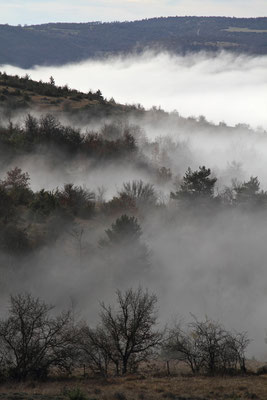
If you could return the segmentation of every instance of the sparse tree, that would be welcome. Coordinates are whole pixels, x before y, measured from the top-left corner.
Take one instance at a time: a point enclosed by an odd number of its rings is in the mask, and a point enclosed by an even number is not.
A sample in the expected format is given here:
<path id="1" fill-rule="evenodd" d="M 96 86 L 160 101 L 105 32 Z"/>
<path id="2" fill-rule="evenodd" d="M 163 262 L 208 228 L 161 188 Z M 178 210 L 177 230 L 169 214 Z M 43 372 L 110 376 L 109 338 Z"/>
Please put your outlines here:
<path id="1" fill-rule="evenodd" d="M 122 215 L 120 218 L 116 219 L 115 223 L 112 224 L 110 228 L 105 231 L 107 237 L 102 239 L 100 242 L 101 246 L 105 246 L 128 243 L 133 243 L 139 240 L 142 234 L 141 228 L 136 217 L 130 217 L 126 215 Z"/>
<path id="2" fill-rule="evenodd" d="M 30 183 L 29 185 L 30 178 L 28 172 L 22 172 L 21 168 L 15 167 L 13 169 L 8 171 L 5 179 L 0 183 L 6 190 L 12 201 L 17 204 L 25 204 L 29 203 L 32 198 L 32 193 L 30 189 Z"/>
<path id="3" fill-rule="evenodd" d="M 25 120 L 25 131 L 27 139 L 32 143 L 33 141 L 34 143 L 34 138 L 37 136 L 39 127 L 38 120 L 30 114 L 28 114 Z"/>
<path id="4" fill-rule="evenodd" d="M 41 118 L 39 122 L 39 126 L 40 134 L 43 139 L 47 141 L 51 140 L 55 140 L 58 136 L 58 135 L 62 136 L 61 133 L 60 124 L 56 117 L 55 116 L 51 114 L 47 114 Z"/>
<path id="5" fill-rule="evenodd" d="M 55 80 L 52 75 L 49 79 L 49 81 L 50 85 L 55 86 Z"/>
<path id="6" fill-rule="evenodd" d="M 9 314 L 7 318 L 0 321 L 0 342 L 1 356 L 4 364 L 10 376 L 20 380 L 23 380 L 29 377 L 41 377 L 46 376 L 50 367 L 68 365 L 72 347 L 74 334 L 72 330 L 73 326 L 70 312 L 63 312 L 59 315 L 53 318 L 50 314 L 53 307 L 43 302 L 38 298 L 34 298 L 29 293 L 11 296 Z"/>
<path id="7" fill-rule="evenodd" d="M 39 217 L 47 217 L 57 209 L 60 207 L 59 202 L 57 194 L 57 192 L 49 191 L 43 189 L 39 191 L 34 193 L 34 196 L 32 202 L 30 203 L 30 207 L 33 212 Z"/>
<path id="8" fill-rule="evenodd" d="M 169 331 L 169 335 L 164 345 L 165 352 L 168 352 L 169 358 L 185 362 L 191 369 L 194 374 L 202 371 L 213 375 L 216 373 L 226 373 L 232 370 L 246 372 L 245 357 L 245 352 L 247 347 L 250 342 L 246 333 L 235 333 L 227 331 L 220 323 L 207 318 L 203 321 L 199 321 L 194 317 L 194 321 L 188 324 L 186 330 L 182 329 L 181 325 L 177 325 Z"/>
<path id="9" fill-rule="evenodd" d="M 120 196 L 126 195 L 135 202 L 137 208 L 143 207 L 147 208 L 155 205 L 157 201 L 157 198 L 153 184 L 145 183 L 141 180 L 138 181 L 134 180 L 135 181 L 125 183 L 123 184 L 123 188 L 119 193 Z"/>
<path id="10" fill-rule="evenodd" d="M 7 174 L 6 178 L 2 183 L 4 187 L 10 188 L 23 189 L 27 189 L 29 188 L 29 184 L 30 178 L 28 173 L 26 172 L 22 172 L 21 168 L 16 167 L 8 171 Z"/>
<path id="11" fill-rule="evenodd" d="M 203 360 L 201 352 L 197 344 L 197 336 L 192 332 L 183 330 L 180 324 L 177 324 L 169 331 L 167 339 L 164 344 L 163 349 L 166 359 L 170 360 L 174 360 L 181 361 L 187 364 L 190 368 L 193 373 L 198 373 L 203 365 Z"/>
<path id="12" fill-rule="evenodd" d="M 172 173 L 170 169 L 171 168 L 161 167 L 157 169 L 157 179 L 160 184 L 165 184 L 171 180 L 172 178 Z"/>
<path id="13" fill-rule="evenodd" d="M 225 357 L 228 361 L 228 368 L 232 368 L 234 363 L 236 369 L 237 364 L 238 365 L 241 372 L 245 373 L 247 372 L 246 363 L 246 357 L 245 353 L 248 346 L 251 341 L 248 337 L 247 332 L 229 332 L 227 333 L 226 342 L 227 346 L 226 346 L 229 350 L 231 357 Z M 232 359 L 232 366 L 231 363 L 229 366 L 229 361 L 231 361 Z"/>
<path id="14" fill-rule="evenodd" d="M 142 361 L 147 359 L 152 350 L 161 343 L 162 337 L 162 333 L 155 329 L 157 321 L 157 309 L 156 311 L 157 298 L 155 295 L 143 290 L 140 287 L 136 290 L 130 289 L 123 292 L 117 290 L 117 308 L 115 309 L 102 303 L 101 322 L 110 344 L 117 359 L 118 359 L 122 374 L 126 374 L 129 369 L 129 365 L 133 362 L 137 365 Z"/>
<path id="15" fill-rule="evenodd" d="M 81 363 L 88 366 L 94 374 L 99 374 L 105 377 L 109 376 L 108 375 L 108 369 L 111 362 L 112 362 L 117 366 L 120 364 L 115 356 L 111 343 L 107 334 L 105 330 L 100 326 L 95 329 L 91 329 L 85 324 L 81 329 L 79 336 L 80 359 Z"/>
<path id="16" fill-rule="evenodd" d="M 84 228 L 81 227 L 76 225 L 69 231 L 69 233 L 73 239 L 77 248 L 79 257 L 79 262 L 80 268 L 82 264 L 83 252 L 84 249 L 83 242 Z"/>
<path id="17" fill-rule="evenodd" d="M 126 268 L 135 272 L 138 270 L 145 271 L 149 266 L 149 252 L 146 244 L 142 242 L 141 238 L 142 234 L 142 230 L 136 218 L 123 215 L 117 219 L 105 232 L 107 236 L 100 239 L 99 244 L 103 251 L 103 255 L 107 255 L 109 261 L 126 271 Z"/>
<path id="18" fill-rule="evenodd" d="M 260 190 L 260 183 L 257 177 L 252 177 L 246 182 L 241 183 L 243 184 L 234 183 L 233 188 L 235 195 L 235 201 L 234 199 L 235 204 L 242 206 L 262 206 L 267 205 L 267 192 Z"/>
<path id="19" fill-rule="evenodd" d="M 211 170 L 203 166 L 196 171 L 192 171 L 189 167 L 184 177 L 181 184 L 179 190 L 175 192 L 171 192 L 171 198 L 177 200 L 191 200 L 212 199 L 214 195 L 214 191 L 215 185 L 217 178 L 211 178 Z"/>
<path id="20" fill-rule="evenodd" d="M 227 335 L 225 330 L 222 325 L 214 321 L 210 320 L 206 318 L 204 321 L 199 321 L 196 319 L 190 324 L 191 334 L 195 336 L 196 344 L 197 348 L 201 355 L 202 360 L 202 364 L 208 373 L 213 374 L 220 369 L 220 365 L 221 357 L 225 350 L 225 342 Z"/>
<path id="21" fill-rule="evenodd" d="M 57 192 L 57 197 L 61 206 L 67 210 L 68 210 L 75 216 L 90 217 L 94 209 L 95 205 L 95 194 L 87 189 L 80 186 L 76 186 L 73 184 L 65 184 L 63 190 Z"/>

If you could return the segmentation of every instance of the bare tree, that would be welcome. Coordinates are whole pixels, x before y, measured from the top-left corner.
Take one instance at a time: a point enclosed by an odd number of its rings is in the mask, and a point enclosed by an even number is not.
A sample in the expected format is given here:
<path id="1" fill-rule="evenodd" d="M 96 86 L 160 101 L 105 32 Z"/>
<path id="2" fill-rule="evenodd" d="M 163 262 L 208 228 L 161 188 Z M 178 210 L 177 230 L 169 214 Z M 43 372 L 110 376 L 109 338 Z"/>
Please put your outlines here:
<path id="1" fill-rule="evenodd" d="M 0 320 L 0 337 L 1 351 L 4 364 L 10 375 L 17 379 L 25 379 L 30 376 L 40 377 L 46 375 L 50 366 L 65 367 L 70 366 L 70 359 L 73 342 L 73 326 L 70 312 L 63 312 L 59 315 L 55 317 L 49 316 L 53 307 L 44 303 L 38 298 L 34 298 L 28 293 L 15 296 L 11 296 L 9 315 L 6 320 Z"/>
<path id="2" fill-rule="evenodd" d="M 230 352 L 230 355 L 225 359 L 229 361 L 227 367 L 231 369 L 232 368 L 237 368 L 238 365 L 240 370 L 240 371 L 244 373 L 248 372 L 247 371 L 246 364 L 246 358 L 245 353 L 248 346 L 251 341 L 248 337 L 247 332 L 228 332 L 227 335 L 226 340 L 228 352 Z"/>
<path id="3" fill-rule="evenodd" d="M 193 334 L 193 332 L 183 330 L 180 324 L 176 324 L 169 332 L 167 339 L 164 344 L 163 349 L 165 356 L 168 360 L 176 360 L 184 362 L 188 365 L 193 373 L 198 373 L 203 365 L 203 358 L 197 342 L 197 336 Z"/>
<path id="4" fill-rule="evenodd" d="M 118 366 L 118 360 L 114 356 L 112 345 L 107 334 L 102 327 L 97 327 L 96 329 L 92 329 L 85 325 L 81 328 L 80 333 L 79 346 L 81 351 L 80 360 L 83 364 L 88 366 L 94 374 L 99 374 L 105 377 L 108 375 L 108 370 L 109 366 L 112 361 Z"/>
<path id="5" fill-rule="evenodd" d="M 124 194 L 125 194 L 135 201 L 137 207 L 148 207 L 153 206 L 156 204 L 157 200 L 157 196 L 153 185 L 149 183 L 145 183 L 141 180 L 137 181 L 138 180 L 133 180 L 135 181 L 125 183 L 123 184 L 123 188 L 119 193 L 120 197 Z"/>
<path id="6" fill-rule="evenodd" d="M 74 240 L 78 251 L 79 259 L 79 265 L 81 268 L 82 263 L 84 246 L 83 247 L 83 242 L 84 228 L 79 226 L 80 225 L 77 225 L 73 227 L 69 232 L 71 236 Z"/>
<path id="7" fill-rule="evenodd" d="M 194 317 L 194 321 L 187 325 L 187 329 L 183 330 L 179 324 L 170 330 L 168 337 L 164 345 L 165 351 L 167 351 L 170 359 L 174 359 L 186 362 L 190 367 L 193 373 L 203 371 L 212 374 L 219 372 L 225 373 L 234 370 L 239 370 L 246 373 L 245 358 L 245 351 L 250 341 L 245 333 L 233 333 L 228 331 L 219 323 L 207 318 L 203 321 L 199 321 Z"/>
<path id="8" fill-rule="evenodd" d="M 141 361 L 146 360 L 148 356 L 155 347 L 161 343 L 162 335 L 158 330 L 154 330 L 157 319 L 156 309 L 157 297 L 153 294 L 149 294 L 148 291 L 143 291 L 140 287 L 135 291 L 131 289 L 124 292 L 117 290 L 117 302 L 118 306 L 115 312 L 111 306 L 106 306 L 103 302 L 101 315 L 102 325 L 108 339 L 112 346 L 113 351 L 112 360 L 114 362 L 118 361 L 117 370 L 121 369 L 122 374 L 126 374 L 131 363 L 138 365 Z"/>
<path id="9" fill-rule="evenodd" d="M 204 321 L 198 321 L 196 318 L 195 321 L 191 323 L 192 334 L 196 336 L 197 347 L 201 353 L 204 367 L 210 374 L 214 374 L 217 369 L 218 369 L 221 356 L 224 346 L 226 337 L 226 333 L 223 327 L 217 322 L 210 320 L 206 318 Z"/>

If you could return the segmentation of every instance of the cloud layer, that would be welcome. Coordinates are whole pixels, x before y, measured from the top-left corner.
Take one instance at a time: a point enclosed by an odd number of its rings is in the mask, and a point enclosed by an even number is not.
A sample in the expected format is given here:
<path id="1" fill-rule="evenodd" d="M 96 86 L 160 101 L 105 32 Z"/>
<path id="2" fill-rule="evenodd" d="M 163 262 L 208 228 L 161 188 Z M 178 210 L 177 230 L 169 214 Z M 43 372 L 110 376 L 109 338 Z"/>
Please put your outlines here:
<path id="1" fill-rule="evenodd" d="M 175 109 L 183 116 L 195 116 L 204 115 L 207 119 L 217 123 L 224 121 L 229 124 L 247 123 L 254 127 L 261 126 L 267 129 L 267 116 L 266 112 L 267 96 L 267 57 L 260 57 L 236 56 L 224 52 L 215 57 L 202 54 L 187 56 L 172 56 L 166 53 L 157 54 L 149 53 L 136 57 L 132 56 L 127 58 L 114 58 L 103 61 L 89 61 L 78 64 L 72 64 L 61 67 L 37 67 L 33 70 L 27 71 L 15 67 L 7 66 L 2 67 L 7 73 L 23 75 L 27 72 L 34 79 L 48 80 L 52 74 L 58 85 L 68 84 L 73 87 L 86 92 L 90 89 L 96 90 L 100 89 L 107 98 L 114 97 L 116 101 L 124 103 L 140 103 L 146 107 L 159 106 L 166 110 L 171 111 Z"/>

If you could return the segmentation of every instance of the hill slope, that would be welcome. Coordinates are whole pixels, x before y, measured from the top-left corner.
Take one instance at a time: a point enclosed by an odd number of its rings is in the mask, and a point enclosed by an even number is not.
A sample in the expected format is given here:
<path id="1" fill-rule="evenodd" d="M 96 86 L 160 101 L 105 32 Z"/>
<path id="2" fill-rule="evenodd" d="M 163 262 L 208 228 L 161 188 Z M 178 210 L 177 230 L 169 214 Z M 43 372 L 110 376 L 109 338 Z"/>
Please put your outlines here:
<path id="1" fill-rule="evenodd" d="M 114 99 L 107 100 L 103 96 L 100 90 L 93 92 L 83 93 L 75 89 L 70 89 L 67 85 L 63 86 L 57 86 L 53 83 L 49 83 L 40 81 L 38 82 L 33 80 L 27 75 L 23 77 L 9 75 L 0 72 L 0 109 L 9 115 L 15 115 L 18 110 L 25 113 L 25 110 L 34 110 L 43 113 L 47 112 L 71 114 L 81 112 L 88 118 L 98 118 L 122 115 L 129 113 L 143 111 L 142 106 L 128 105 L 117 104 Z"/>
<path id="2" fill-rule="evenodd" d="M 34 65 L 58 65 L 70 62 L 80 61 L 84 59 L 106 56 L 111 54 L 126 53 L 134 51 L 140 52 L 147 47 L 166 49 L 178 53 L 203 50 L 214 51 L 225 49 L 237 52 L 257 54 L 267 54 L 267 18 L 252 18 L 200 17 L 170 17 L 166 18 L 158 18 L 129 22 L 102 23 L 98 22 L 90 23 L 56 23 L 19 27 L 4 25 L 0 25 L 0 64 L 11 64 L 30 69 Z"/>

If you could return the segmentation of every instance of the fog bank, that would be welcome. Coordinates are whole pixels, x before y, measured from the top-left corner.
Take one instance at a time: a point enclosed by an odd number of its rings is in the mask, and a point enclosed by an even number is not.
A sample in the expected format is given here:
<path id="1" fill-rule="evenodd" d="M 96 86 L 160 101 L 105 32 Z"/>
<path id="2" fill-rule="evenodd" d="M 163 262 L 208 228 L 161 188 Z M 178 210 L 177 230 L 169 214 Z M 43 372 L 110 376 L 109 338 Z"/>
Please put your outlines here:
<path id="1" fill-rule="evenodd" d="M 250 124 L 254 127 L 260 126 L 267 127 L 267 116 L 266 112 L 267 96 L 267 56 L 253 57 L 222 52 L 216 56 L 203 53 L 184 56 L 171 55 L 167 53 L 154 53 L 148 52 L 142 55 L 125 57 L 115 57 L 99 61 L 88 61 L 77 64 L 71 64 L 60 67 L 36 67 L 31 70 L 25 70 L 11 66 L 2 66 L 0 70 L 5 70 L 8 74 L 30 75 L 32 79 L 48 81 L 51 74 L 55 79 L 57 85 L 67 85 L 85 92 L 91 89 L 95 90 L 100 89 L 107 98 L 114 97 L 117 102 L 126 103 L 140 103 L 146 107 L 159 106 L 168 111 L 176 110 L 183 116 L 195 116 L 204 115 L 207 119 L 217 123 L 224 120 L 229 125 L 234 125 L 240 122 Z"/>
<path id="2" fill-rule="evenodd" d="M 228 126 L 243 123 L 267 128 L 267 75 L 267 57 L 252 58 L 224 53 L 214 57 L 203 54 L 183 57 L 148 53 L 142 56 L 90 62 L 62 67 L 36 68 L 30 72 L 8 66 L 1 68 L 8 73 L 23 75 L 27 72 L 34 79 L 48 80 L 52 74 L 58 86 L 66 84 L 84 91 L 101 89 L 107 98 L 112 96 L 119 102 L 140 103 L 147 107 L 160 106 L 167 110 L 177 109 L 184 116 L 204 114 L 207 119 L 217 123 L 223 120 L 228 124 L 212 125 L 204 118 L 182 118 L 176 113 L 167 115 L 158 111 L 129 116 L 129 121 L 119 121 L 111 116 L 110 120 L 86 121 L 66 120 L 60 114 L 61 122 L 80 128 L 84 132 L 94 130 L 99 133 L 106 122 L 132 126 L 138 148 L 135 159 L 92 160 L 79 154 L 66 153 L 52 147 L 45 151 L 38 147 L 30 153 L 20 152 L 0 161 L 2 180 L 8 170 L 17 166 L 30 173 L 32 190 L 61 188 L 66 183 L 85 186 L 97 193 L 97 188 L 104 186 L 103 196 L 106 201 L 117 195 L 124 182 L 141 179 L 154 185 L 159 200 L 155 208 L 137 216 L 143 231 L 142 241 L 148 246 L 150 266 L 148 270 L 137 270 L 135 261 L 121 266 L 110 257 L 106 257 L 97 244 L 118 215 L 98 212 L 87 221 L 77 218 L 71 224 L 68 222 L 55 242 L 49 243 L 22 259 L 0 253 L 1 299 L 6 300 L 8 294 L 27 290 L 61 307 L 71 300 L 90 325 L 96 322 L 100 301 L 113 302 L 115 288 L 137 287 L 139 283 L 153 291 L 159 296 L 160 319 L 163 324 L 178 315 L 188 318 L 191 312 L 201 319 L 206 315 L 223 322 L 229 329 L 247 330 L 252 340 L 249 354 L 265 359 L 266 299 L 266 257 L 266 210 L 259 212 L 228 207 L 224 211 L 212 212 L 206 217 L 204 212 L 186 213 L 170 200 L 170 192 L 177 189 L 177 185 L 189 166 L 194 170 L 205 164 L 218 179 L 215 190 L 215 196 L 234 180 L 241 182 L 249 180 L 251 176 L 258 176 L 262 189 L 267 190 L 266 132 L 239 125 L 235 129 Z M 165 182 L 159 181 L 157 173 L 161 166 L 171 170 L 171 178 Z M 23 126 L 26 114 L 13 119 Z M 127 260 L 128 254 L 122 248 L 121 256 Z M 34 222 L 38 233 L 39 221 Z"/>

